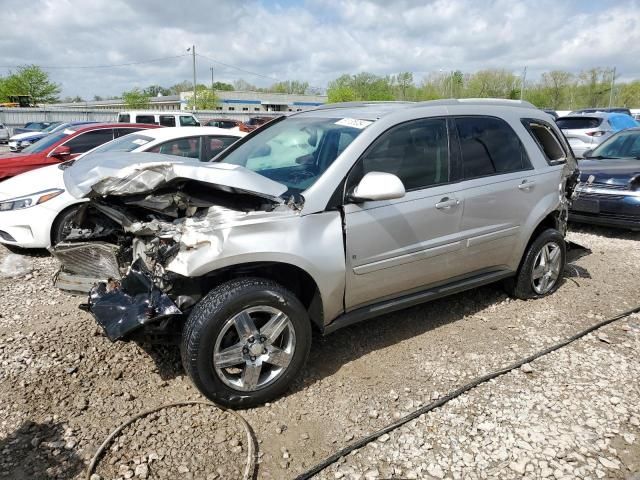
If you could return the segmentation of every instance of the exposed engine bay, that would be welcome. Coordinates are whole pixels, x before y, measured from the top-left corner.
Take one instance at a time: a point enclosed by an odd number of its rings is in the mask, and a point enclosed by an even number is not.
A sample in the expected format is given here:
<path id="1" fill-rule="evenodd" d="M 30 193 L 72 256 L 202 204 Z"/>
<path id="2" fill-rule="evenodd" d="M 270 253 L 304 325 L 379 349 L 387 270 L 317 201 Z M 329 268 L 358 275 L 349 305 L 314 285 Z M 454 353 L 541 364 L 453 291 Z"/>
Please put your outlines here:
<path id="1" fill-rule="evenodd" d="M 172 322 L 163 321 L 187 312 L 209 290 L 216 280 L 197 270 L 201 257 L 213 257 L 221 251 L 231 228 L 281 216 L 297 215 L 302 203 L 302 198 L 291 198 L 286 202 L 273 194 L 287 189 L 281 185 L 238 167 L 244 189 L 212 182 L 201 170 L 213 170 L 213 176 L 219 176 L 217 170 L 209 165 L 195 164 L 190 172 L 185 162 L 160 164 L 156 161 L 119 171 L 117 175 L 105 176 L 98 182 L 90 178 L 74 179 L 75 187 L 91 184 L 88 191 L 78 192 L 91 199 L 79 208 L 76 215 L 98 227 L 89 231 L 71 230 L 65 242 L 58 244 L 50 251 L 62 264 L 53 282 L 61 289 L 81 293 L 89 293 L 88 303 L 82 307 L 91 312 L 111 340 L 123 339 L 145 324 L 152 323 L 151 332 L 157 327 L 159 336 L 173 327 Z M 269 182 L 266 194 L 251 191 L 265 185 L 251 185 L 252 177 L 244 172 L 258 176 L 258 183 Z M 85 167 L 87 178 L 96 173 Z M 228 165 L 221 170 L 229 171 Z"/>

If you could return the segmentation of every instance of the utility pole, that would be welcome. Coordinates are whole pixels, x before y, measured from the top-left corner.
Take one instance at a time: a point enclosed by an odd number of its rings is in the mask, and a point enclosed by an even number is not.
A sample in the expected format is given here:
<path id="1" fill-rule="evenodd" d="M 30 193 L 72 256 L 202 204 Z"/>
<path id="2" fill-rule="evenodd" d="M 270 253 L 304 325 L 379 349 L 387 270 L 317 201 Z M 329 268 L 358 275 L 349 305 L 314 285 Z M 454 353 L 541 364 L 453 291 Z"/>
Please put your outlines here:
<path id="1" fill-rule="evenodd" d="M 525 66 L 523 72 L 522 76 L 521 85 L 520 100 L 522 101 L 524 97 L 525 86 L 526 84 L 526 80 L 527 66 Z"/>
<path id="2" fill-rule="evenodd" d="M 212 93 L 216 93 L 214 91 L 214 70 L 213 65 L 211 68 L 210 66 L 211 76 L 211 89 Z"/>
<path id="3" fill-rule="evenodd" d="M 609 104 L 609 108 L 613 107 L 612 106 L 613 97 L 615 82 L 616 67 L 614 66 L 613 70 L 612 71 L 611 82 L 610 93 Z"/>
<path id="4" fill-rule="evenodd" d="M 195 45 L 192 45 L 191 50 L 192 50 L 193 66 L 193 97 L 194 101 L 193 105 L 193 109 L 194 113 L 196 111 L 197 103 L 197 94 L 196 89 L 197 91 L 196 85 L 197 87 L 196 78 L 196 52 Z"/>

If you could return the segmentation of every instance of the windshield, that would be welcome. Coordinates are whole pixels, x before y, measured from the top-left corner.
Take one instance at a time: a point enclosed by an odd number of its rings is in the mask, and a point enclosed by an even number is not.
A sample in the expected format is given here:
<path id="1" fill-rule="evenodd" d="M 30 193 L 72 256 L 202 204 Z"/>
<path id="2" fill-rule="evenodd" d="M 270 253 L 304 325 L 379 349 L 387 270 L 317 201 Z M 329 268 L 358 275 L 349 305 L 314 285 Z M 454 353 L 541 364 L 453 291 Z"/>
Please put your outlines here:
<path id="1" fill-rule="evenodd" d="M 312 185 L 344 150 L 362 131 L 371 122 L 334 118 L 300 117 L 290 117 L 273 124 L 249 139 L 227 155 L 223 155 L 221 162 L 239 165 L 287 186 L 290 194 L 302 192 Z"/>
<path id="2" fill-rule="evenodd" d="M 44 151 L 56 143 L 68 136 L 69 134 L 64 131 L 60 131 L 46 136 L 30 146 L 22 150 L 22 152 L 27 153 L 39 153 Z"/>
<path id="3" fill-rule="evenodd" d="M 556 123 L 559 128 L 564 129 L 585 129 L 596 128 L 603 122 L 602 118 L 596 117 L 583 117 L 580 116 L 576 117 L 563 117 L 556 119 Z"/>
<path id="4" fill-rule="evenodd" d="M 624 131 L 613 136 L 608 139 L 590 153 L 589 157 L 614 158 L 626 158 L 631 157 L 640 158 L 640 131 L 637 130 L 633 131 Z"/>

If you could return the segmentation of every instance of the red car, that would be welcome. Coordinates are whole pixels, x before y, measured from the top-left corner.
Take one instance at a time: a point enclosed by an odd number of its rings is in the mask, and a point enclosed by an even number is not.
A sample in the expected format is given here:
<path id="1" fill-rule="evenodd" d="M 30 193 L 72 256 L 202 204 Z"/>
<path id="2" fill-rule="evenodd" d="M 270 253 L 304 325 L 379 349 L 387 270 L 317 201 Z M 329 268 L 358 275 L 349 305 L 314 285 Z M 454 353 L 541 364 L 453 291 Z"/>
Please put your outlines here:
<path id="1" fill-rule="evenodd" d="M 71 127 L 49 135 L 43 138 L 20 152 L 15 152 L 0 154 L 0 181 L 36 168 L 69 160 L 102 144 L 117 138 L 143 129 L 160 128 L 158 125 L 144 124 L 109 123 L 94 123 Z"/>

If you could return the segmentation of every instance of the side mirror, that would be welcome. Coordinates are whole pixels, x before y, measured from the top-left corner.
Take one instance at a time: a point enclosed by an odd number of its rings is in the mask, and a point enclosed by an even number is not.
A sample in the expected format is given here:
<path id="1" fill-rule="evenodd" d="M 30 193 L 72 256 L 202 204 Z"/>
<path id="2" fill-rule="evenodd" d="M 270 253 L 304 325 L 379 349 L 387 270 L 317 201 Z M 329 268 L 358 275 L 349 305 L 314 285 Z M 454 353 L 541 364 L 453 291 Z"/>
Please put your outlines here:
<path id="1" fill-rule="evenodd" d="M 584 159 L 591 157 L 593 150 L 591 149 L 587 150 L 583 153 L 583 158 L 586 158 Z"/>
<path id="2" fill-rule="evenodd" d="M 51 156 L 61 159 L 63 159 L 71 155 L 71 151 L 70 147 L 63 145 L 54 149 L 52 153 L 51 152 Z"/>
<path id="3" fill-rule="evenodd" d="M 387 200 L 395 199 L 404 197 L 406 192 L 402 182 L 395 174 L 380 172 L 369 172 L 363 177 L 350 196 L 351 199 L 356 202 L 368 201 Z"/>

